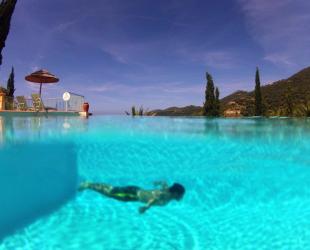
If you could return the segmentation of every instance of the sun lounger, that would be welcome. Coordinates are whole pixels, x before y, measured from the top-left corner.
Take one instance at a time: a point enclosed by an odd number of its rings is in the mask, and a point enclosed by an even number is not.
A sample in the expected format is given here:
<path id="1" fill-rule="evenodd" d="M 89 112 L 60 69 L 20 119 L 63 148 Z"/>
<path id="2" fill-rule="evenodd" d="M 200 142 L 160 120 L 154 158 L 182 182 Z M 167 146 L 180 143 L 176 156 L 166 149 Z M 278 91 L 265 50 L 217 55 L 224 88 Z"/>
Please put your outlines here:
<path id="1" fill-rule="evenodd" d="M 18 96 L 16 97 L 17 105 L 17 109 L 20 110 L 25 111 L 30 110 L 34 110 L 30 107 L 28 107 L 26 100 L 27 99 L 23 96 Z"/>
<path id="2" fill-rule="evenodd" d="M 38 112 L 40 111 L 44 111 L 49 112 L 47 111 L 52 110 L 56 111 L 56 109 L 51 107 L 45 107 L 43 102 L 39 94 L 33 94 L 31 95 L 33 104 L 34 110 Z"/>

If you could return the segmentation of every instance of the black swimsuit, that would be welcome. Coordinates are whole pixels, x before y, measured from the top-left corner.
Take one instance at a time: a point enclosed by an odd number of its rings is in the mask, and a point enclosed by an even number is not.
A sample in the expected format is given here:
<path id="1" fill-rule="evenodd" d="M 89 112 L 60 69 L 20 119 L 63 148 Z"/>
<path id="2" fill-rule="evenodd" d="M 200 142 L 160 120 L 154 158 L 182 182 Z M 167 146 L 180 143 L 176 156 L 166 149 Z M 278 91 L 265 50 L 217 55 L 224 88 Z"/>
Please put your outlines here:
<path id="1" fill-rule="evenodd" d="M 135 186 L 127 186 L 125 187 L 113 187 L 109 194 L 110 197 L 118 200 L 125 201 L 138 201 L 138 192 L 140 189 L 139 187 Z"/>

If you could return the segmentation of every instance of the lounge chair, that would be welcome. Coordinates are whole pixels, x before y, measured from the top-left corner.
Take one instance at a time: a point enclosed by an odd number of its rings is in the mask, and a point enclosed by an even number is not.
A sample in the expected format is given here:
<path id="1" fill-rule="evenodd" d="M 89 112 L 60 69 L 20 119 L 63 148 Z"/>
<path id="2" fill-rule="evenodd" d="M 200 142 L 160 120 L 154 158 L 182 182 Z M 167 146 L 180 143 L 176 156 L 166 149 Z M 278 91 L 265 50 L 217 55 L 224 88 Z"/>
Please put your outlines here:
<path id="1" fill-rule="evenodd" d="M 29 107 L 28 106 L 26 100 L 27 99 L 23 96 L 18 96 L 16 97 L 17 105 L 17 109 L 20 110 L 25 111 L 29 110 L 33 110 L 33 108 Z"/>
<path id="2" fill-rule="evenodd" d="M 56 109 L 51 107 L 45 107 L 43 102 L 39 94 L 33 94 L 31 95 L 33 104 L 34 110 L 38 112 L 40 111 L 44 111 L 48 112 L 48 110 L 55 110 L 56 112 Z"/>

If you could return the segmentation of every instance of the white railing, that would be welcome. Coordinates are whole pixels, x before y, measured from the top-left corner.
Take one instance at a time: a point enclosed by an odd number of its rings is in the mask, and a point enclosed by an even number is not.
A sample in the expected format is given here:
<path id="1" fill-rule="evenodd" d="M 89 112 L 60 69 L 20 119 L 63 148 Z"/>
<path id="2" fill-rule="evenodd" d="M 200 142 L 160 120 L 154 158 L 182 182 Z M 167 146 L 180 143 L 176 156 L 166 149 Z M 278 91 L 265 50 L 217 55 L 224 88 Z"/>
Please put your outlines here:
<path id="1" fill-rule="evenodd" d="M 56 109 L 57 111 L 74 112 L 78 112 L 82 111 L 82 107 L 85 100 L 84 96 L 70 92 L 70 99 L 69 101 L 65 101 L 61 98 L 43 98 L 43 103 L 45 107 Z M 29 107 L 33 107 L 33 103 L 31 98 L 26 98 L 27 106 Z"/>
<path id="2" fill-rule="evenodd" d="M 43 101 L 44 106 L 47 108 L 52 108 L 57 110 L 58 111 L 65 111 L 65 104 L 62 98 L 44 98 Z M 75 110 L 78 111 L 80 110 Z"/>
<path id="3" fill-rule="evenodd" d="M 64 102 L 64 111 L 82 111 L 82 107 L 85 100 L 84 96 L 77 94 L 69 92 L 70 94 L 70 100 L 66 102 Z"/>

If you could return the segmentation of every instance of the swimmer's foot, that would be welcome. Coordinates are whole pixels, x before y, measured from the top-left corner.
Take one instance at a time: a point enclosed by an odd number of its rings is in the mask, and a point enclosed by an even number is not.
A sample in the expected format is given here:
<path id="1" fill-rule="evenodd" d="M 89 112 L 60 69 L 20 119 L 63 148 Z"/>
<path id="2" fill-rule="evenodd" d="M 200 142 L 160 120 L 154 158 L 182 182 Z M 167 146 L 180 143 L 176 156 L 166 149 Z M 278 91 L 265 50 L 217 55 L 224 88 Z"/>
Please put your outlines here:
<path id="1" fill-rule="evenodd" d="M 91 183 L 86 182 L 82 182 L 84 183 L 81 183 L 78 189 L 78 191 L 82 191 L 89 188 L 90 184 Z"/>

